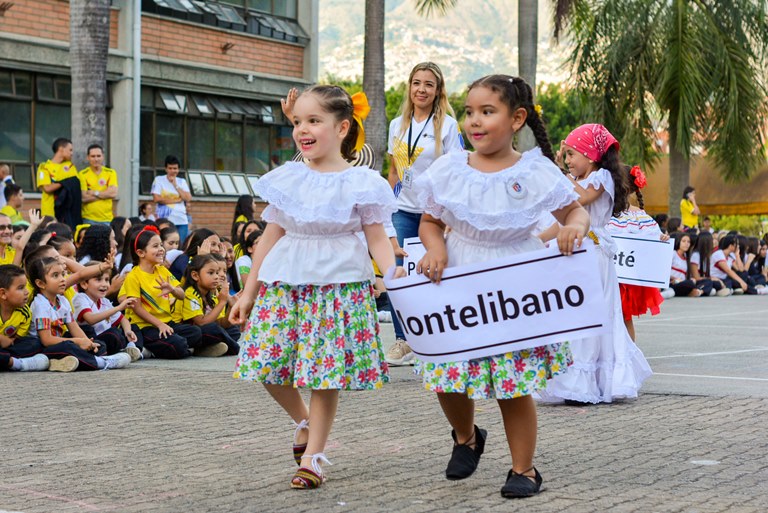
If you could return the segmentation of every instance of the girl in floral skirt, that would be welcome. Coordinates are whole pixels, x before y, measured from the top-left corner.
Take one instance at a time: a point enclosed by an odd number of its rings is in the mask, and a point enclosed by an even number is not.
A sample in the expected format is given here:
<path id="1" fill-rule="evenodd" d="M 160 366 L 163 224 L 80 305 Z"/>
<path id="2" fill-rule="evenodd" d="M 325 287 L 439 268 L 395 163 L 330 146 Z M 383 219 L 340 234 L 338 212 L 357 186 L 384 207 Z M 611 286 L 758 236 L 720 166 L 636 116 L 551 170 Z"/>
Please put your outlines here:
<path id="1" fill-rule="evenodd" d="M 352 97 L 338 86 L 313 86 L 296 99 L 292 114 L 294 140 L 309 163 L 291 161 L 264 176 L 258 183 L 257 194 L 269 203 L 262 216 L 268 224 L 252 256 L 252 275 L 229 316 L 234 324 L 246 324 L 241 351 L 236 364 L 235 378 L 264 382 L 265 388 L 298 425 L 294 438 L 294 457 L 299 467 L 290 484 L 294 488 L 318 488 L 325 480 L 321 462 L 329 463 L 323 453 L 336 413 L 339 390 L 379 390 L 387 379 L 387 368 L 383 358 L 372 285 L 374 277 L 369 252 L 383 270 L 395 266 L 393 250 L 382 224 L 397 208 L 388 182 L 365 166 L 351 167 L 349 163 L 364 142 L 362 122 L 369 110 L 365 94 L 359 93 Z M 299 388 L 312 389 L 309 408 L 299 393 Z M 354 234 L 364 232 L 368 247 Z M 405 276 L 403 268 L 397 268 L 395 277 Z"/>
<path id="2" fill-rule="evenodd" d="M 441 157 L 414 182 L 424 212 L 418 234 L 428 250 L 416 269 L 438 283 L 444 268 L 485 261 L 544 248 L 543 242 L 533 234 L 542 215 L 550 211 L 563 226 L 556 241 L 563 254 L 572 254 L 574 244 L 580 245 L 589 225 L 588 213 L 578 204 L 573 188 L 554 163 L 552 149 L 543 124 L 532 102 L 532 89 L 522 78 L 494 74 L 478 80 L 471 85 L 466 99 L 464 129 L 476 151 L 451 153 Z M 548 379 L 566 370 L 572 359 L 568 343 L 558 343 L 489 357 L 449 363 L 419 363 L 426 388 L 436 392 L 442 409 L 453 429 L 453 450 L 445 475 L 452 480 L 467 478 L 476 470 L 488 433 L 474 425 L 474 399 L 495 398 L 499 403 L 513 464 L 501 493 L 505 497 L 528 497 L 540 492 L 542 477 L 533 465 L 537 433 L 537 414 L 531 394 L 546 387 Z M 511 145 L 516 133 L 526 124 L 532 129 L 539 147 L 520 155 Z M 445 225 L 452 227 L 444 238 Z"/>

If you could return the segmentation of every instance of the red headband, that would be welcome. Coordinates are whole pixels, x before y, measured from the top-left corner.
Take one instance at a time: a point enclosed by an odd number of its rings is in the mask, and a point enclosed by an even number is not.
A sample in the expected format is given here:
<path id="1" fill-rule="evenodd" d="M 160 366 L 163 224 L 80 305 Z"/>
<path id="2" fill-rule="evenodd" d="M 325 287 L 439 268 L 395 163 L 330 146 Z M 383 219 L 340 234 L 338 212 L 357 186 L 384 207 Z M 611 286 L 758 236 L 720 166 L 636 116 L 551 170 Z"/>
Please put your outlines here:
<path id="1" fill-rule="evenodd" d="M 619 150 L 619 143 L 615 138 L 603 125 L 597 124 L 584 124 L 572 131 L 565 140 L 565 144 L 574 148 L 579 152 L 594 162 L 599 162 L 608 150 L 610 148 L 614 146 Z"/>
<path id="2" fill-rule="evenodd" d="M 134 241 L 134 250 L 137 254 L 138 249 L 137 246 L 139 238 L 141 234 L 148 231 L 158 235 L 160 234 L 159 229 L 151 225 L 146 225 L 140 232 L 136 234 L 136 237 Z"/>

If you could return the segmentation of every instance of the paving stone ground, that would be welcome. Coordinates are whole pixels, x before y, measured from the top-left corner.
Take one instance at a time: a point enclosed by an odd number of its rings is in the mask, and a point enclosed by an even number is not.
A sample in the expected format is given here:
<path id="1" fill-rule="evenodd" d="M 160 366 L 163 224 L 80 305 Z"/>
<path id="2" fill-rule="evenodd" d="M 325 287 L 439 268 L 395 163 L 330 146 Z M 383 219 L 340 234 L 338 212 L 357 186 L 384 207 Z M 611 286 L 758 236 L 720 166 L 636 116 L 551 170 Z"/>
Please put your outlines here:
<path id="1" fill-rule="evenodd" d="M 450 430 L 432 394 L 425 392 L 408 367 L 393 369 L 392 382 L 380 392 L 344 393 L 327 452 L 334 465 L 326 468 L 330 480 L 318 491 L 292 491 L 287 484 L 295 469 L 290 448 L 293 429 L 286 417 L 260 386 L 230 379 L 235 357 L 174 362 L 148 360 L 121 371 L 73 373 L 0 374 L 5 400 L 2 428 L 6 442 L 0 449 L 0 512 L 297 512 L 461 511 L 761 513 L 768 511 L 768 364 L 767 297 L 669 301 L 661 315 L 638 323 L 638 341 L 660 376 L 651 378 L 638 400 L 584 408 L 540 405 L 536 465 L 544 476 L 546 491 L 533 498 L 509 502 L 498 495 L 511 462 L 495 402 L 478 402 L 477 423 L 490 431 L 485 453 L 475 476 L 460 482 L 445 481 L 443 473 L 451 448 Z M 688 323 L 703 329 L 717 320 L 716 328 L 740 325 L 750 336 L 712 340 L 692 335 Z"/>

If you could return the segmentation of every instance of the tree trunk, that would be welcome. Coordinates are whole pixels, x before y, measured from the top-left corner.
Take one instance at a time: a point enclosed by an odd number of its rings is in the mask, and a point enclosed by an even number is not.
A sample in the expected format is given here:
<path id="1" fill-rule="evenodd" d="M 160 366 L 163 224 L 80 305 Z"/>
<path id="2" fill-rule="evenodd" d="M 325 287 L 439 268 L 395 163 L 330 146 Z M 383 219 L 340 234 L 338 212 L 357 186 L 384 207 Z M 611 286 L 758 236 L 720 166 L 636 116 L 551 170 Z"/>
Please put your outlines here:
<path id="1" fill-rule="evenodd" d="M 387 133 L 385 86 L 384 49 L 384 37 L 385 5 L 384 0 L 365 0 L 365 35 L 364 58 L 363 89 L 367 96 L 371 107 L 371 111 L 365 123 L 366 141 L 373 149 L 376 156 L 376 169 L 381 170 L 385 156 Z"/>
<path id="2" fill-rule="evenodd" d="M 107 86 L 106 79 L 110 21 L 110 0 L 70 0 L 70 53 L 71 75 L 71 130 L 74 149 L 73 161 L 78 168 L 84 167 L 86 148 L 91 144 L 106 145 L 106 125 Z"/>
<path id="3" fill-rule="evenodd" d="M 670 139 L 669 162 L 669 190 L 668 194 L 669 208 L 669 215 L 672 217 L 680 217 L 680 202 L 682 198 L 682 193 L 685 187 L 689 185 L 690 161 L 684 157 L 683 153 L 675 147 L 674 142 Z"/>
<path id="4" fill-rule="evenodd" d="M 538 0 L 519 0 L 518 9 L 518 64 L 519 74 L 531 87 L 535 95 L 536 87 L 537 48 L 538 36 Z M 526 125 L 518 136 L 518 149 L 523 152 L 536 146 L 536 142 L 531 130 Z"/>

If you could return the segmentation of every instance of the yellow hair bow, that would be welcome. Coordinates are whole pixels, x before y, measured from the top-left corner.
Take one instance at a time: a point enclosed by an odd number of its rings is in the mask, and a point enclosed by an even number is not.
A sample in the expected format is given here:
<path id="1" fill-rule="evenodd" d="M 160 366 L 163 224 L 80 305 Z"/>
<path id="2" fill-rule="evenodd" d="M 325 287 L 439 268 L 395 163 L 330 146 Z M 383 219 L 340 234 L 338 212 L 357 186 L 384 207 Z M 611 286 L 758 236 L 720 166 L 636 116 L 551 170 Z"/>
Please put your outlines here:
<path id="1" fill-rule="evenodd" d="M 363 124 L 363 122 L 367 117 L 371 109 L 366 96 L 365 92 L 359 92 L 352 95 L 351 96 L 353 107 L 353 117 L 359 127 L 357 139 L 355 146 L 355 151 L 360 151 L 365 143 L 365 134 Z"/>

